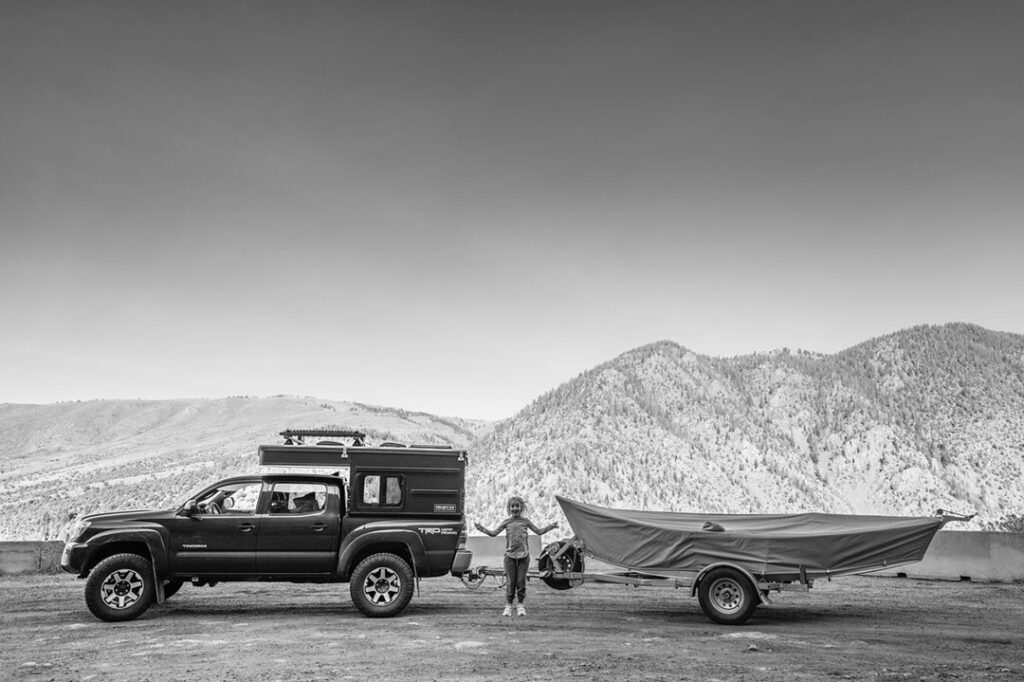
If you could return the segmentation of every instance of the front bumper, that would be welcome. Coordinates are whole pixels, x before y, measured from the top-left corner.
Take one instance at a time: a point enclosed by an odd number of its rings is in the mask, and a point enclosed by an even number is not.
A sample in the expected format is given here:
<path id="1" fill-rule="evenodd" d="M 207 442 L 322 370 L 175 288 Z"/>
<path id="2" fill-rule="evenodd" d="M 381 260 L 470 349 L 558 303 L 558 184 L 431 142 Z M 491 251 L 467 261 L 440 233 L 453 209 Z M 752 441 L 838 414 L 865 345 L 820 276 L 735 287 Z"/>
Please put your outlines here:
<path id="1" fill-rule="evenodd" d="M 82 567 L 85 567 L 85 560 L 88 549 L 88 545 L 83 543 L 67 542 L 61 556 L 60 568 L 64 571 L 73 574 L 81 576 L 83 575 Z"/>
<path id="2" fill-rule="evenodd" d="M 465 549 L 458 549 L 456 553 L 451 569 L 451 574 L 458 577 L 469 570 L 472 560 L 473 554 L 471 550 Z"/>

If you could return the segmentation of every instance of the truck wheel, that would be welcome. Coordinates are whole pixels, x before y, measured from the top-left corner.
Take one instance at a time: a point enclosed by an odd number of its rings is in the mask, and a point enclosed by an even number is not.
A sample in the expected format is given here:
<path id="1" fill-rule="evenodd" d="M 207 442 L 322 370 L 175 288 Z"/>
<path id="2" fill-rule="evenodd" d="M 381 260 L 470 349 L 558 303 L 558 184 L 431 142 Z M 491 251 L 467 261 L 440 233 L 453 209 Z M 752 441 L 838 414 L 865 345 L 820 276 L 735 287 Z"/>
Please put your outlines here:
<path id="1" fill-rule="evenodd" d="M 364 615 L 371 617 L 391 617 L 397 615 L 407 606 L 413 595 L 413 573 L 408 563 L 397 555 L 386 553 L 379 553 L 366 558 L 357 565 L 350 578 L 350 592 L 353 603 Z"/>
<path id="2" fill-rule="evenodd" d="M 714 569 L 701 579 L 698 589 L 699 603 L 707 616 L 716 623 L 730 625 L 739 625 L 745 622 L 753 612 L 759 601 L 755 590 L 749 579 L 736 569 L 724 567 Z"/>
<path id="3" fill-rule="evenodd" d="M 110 622 L 131 620 L 145 612 L 154 601 L 155 587 L 151 562 L 144 557 L 134 554 L 118 554 L 104 559 L 92 569 L 85 586 L 85 599 L 88 609 L 99 619 Z"/>

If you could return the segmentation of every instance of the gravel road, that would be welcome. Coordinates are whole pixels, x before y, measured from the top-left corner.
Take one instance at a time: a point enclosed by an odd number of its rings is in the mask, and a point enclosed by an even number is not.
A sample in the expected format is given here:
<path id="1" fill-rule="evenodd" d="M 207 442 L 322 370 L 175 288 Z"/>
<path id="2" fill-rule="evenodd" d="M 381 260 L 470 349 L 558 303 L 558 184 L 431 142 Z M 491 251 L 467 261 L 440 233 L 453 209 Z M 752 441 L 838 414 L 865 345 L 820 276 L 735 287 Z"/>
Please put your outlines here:
<path id="1" fill-rule="evenodd" d="M 81 581 L 66 575 L 0 577 L 0 678 L 16 680 L 202 680 L 511 680 L 1024 680 L 1024 585 L 917 581 L 897 578 L 849 577 L 818 583 L 810 592 L 780 594 L 741 627 L 717 626 L 706 618 L 695 599 L 679 590 L 591 584 L 561 593 L 531 581 L 525 618 L 502 618 L 502 593 L 493 578 L 473 592 L 451 577 L 422 581 L 421 592 L 399 618 L 381 620 L 364 618 L 349 602 L 347 585 L 236 583 L 207 588 L 184 587 L 173 599 L 132 622 L 108 625 L 93 618 L 84 605 Z"/>

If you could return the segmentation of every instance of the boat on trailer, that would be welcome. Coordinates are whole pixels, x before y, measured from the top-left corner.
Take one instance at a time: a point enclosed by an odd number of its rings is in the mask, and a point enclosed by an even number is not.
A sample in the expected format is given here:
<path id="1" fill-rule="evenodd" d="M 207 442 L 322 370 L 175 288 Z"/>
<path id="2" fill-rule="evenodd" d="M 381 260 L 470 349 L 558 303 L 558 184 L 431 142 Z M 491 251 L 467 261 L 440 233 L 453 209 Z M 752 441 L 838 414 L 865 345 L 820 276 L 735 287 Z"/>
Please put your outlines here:
<path id="1" fill-rule="evenodd" d="M 764 580 L 816 579 L 883 569 L 921 561 L 936 532 L 951 520 L 963 519 L 940 511 L 935 516 L 915 517 L 810 513 L 784 514 L 712 514 L 610 509 L 555 496 L 570 525 L 588 553 L 608 563 L 635 570 L 668 574 L 698 571 L 717 563 L 728 563 Z"/>
<path id="2" fill-rule="evenodd" d="M 547 545 L 538 559 L 538 571 L 533 575 L 554 589 L 570 589 L 589 581 L 690 589 L 691 596 L 696 595 L 705 614 L 716 623 L 739 625 L 748 619 L 759 604 L 767 602 L 770 592 L 810 590 L 817 579 L 889 569 L 922 560 L 936 532 L 950 521 L 970 521 L 971 517 L 940 510 L 933 516 L 916 517 L 814 513 L 780 514 L 706 514 L 660 511 L 612 509 L 555 496 L 575 535 Z M 622 570 L 589 574 L 584 566 L 586 555 Z M 463 578 L 470 587 L 489 573 L 499 575 L 503 572 L 483 567 Z"/>

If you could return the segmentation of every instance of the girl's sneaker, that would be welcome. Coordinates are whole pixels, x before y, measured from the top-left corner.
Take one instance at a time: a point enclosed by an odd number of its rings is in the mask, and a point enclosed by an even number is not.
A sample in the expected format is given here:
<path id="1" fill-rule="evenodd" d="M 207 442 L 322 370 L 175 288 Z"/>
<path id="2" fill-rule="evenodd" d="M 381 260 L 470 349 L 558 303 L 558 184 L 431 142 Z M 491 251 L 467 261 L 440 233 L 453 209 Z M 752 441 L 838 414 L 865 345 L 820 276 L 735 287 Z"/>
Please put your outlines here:
<path id="1" fill-rule="evenodd" d="M 502 614 L 503 617 L 510 617 L 512 614 L 512 607 L 510 604 L 505 606 L 503 611 Z"/>
<path id="2" fill-rule="evenodd" d="M 519 604 L 517 607 L 517 616 L 525 616 L 526 612 L 525 608 L 523 604 Z"/>

